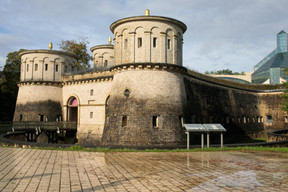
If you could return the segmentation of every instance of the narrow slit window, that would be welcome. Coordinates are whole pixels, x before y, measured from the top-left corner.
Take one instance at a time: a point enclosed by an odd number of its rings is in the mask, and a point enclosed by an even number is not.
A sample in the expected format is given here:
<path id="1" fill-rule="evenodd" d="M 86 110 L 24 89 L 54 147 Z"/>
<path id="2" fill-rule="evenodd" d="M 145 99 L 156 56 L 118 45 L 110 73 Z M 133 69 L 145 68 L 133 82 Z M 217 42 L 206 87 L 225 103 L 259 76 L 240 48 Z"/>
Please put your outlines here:
<path id="1" fill-rule="evenodd" d="M 157 38 L 155 36 L 153 39 L 153 48 L 156 48 L 157 44 Z"/>
<path id="2" fill-rule="evenodd" d="M 104 62 L 104 66 L 105 68 L 108 64 L 108 60 L 105 60 Z"/>
<path id="3" fill-rule="evenodd" d="M 64 72 L 67 72 L 68 66 L 65 66 Z"/>
<path id="4" fill-rule="evenodd" d="M 90 112 L 90 118 L 93 118 L 93 112 Z"/>
<path id="5" fill-rule="evenodd" d="M 90 96 L 93 96 L 94 92 L 94 90 L 92 88 L 90 91 Z"/>
<path id="6" fill-rule="evenodd" d="M 72 66 L 71 69 L 71 71 L 74 71 L 74 66 Z"/>
<path id="7" fill-rule="evenodd" d="M 35 71 L 39 70 L 38 69 L 38 64 L 35 64 Z"/>
<path id="8" fill-rule="evenodd" d="M 27 72 L 29 72 L 29 64 L 27 64 Z"/>
<path id="9" fill-rule="evenodd" d="M 23 115 L 21 113 L 19 116 L 19 121 L 22 121 L 23 119 Z"/>
<path id="10" fill-rule="evenodd" d="M 122 127 L 123 127 L 127 126 L 128 120 L 126 115 L 125 114 L 122 118 Z"/>
<path id="11" fill-rule="evenodd" d="M 141 48 L 142 46 L 142 38 L 138 38 L 138 48 Z"/>
<path id="12" fill-rule="evenodd" d="M 182 128 L 184 127 L 184 120 L 183 116 L 179 116 L 179 121 L 181 129 Z"/>
<path id="13" fill-rule="evenodd" d="M 58 72 L 58 63 L 55 67 L 55 71 Z"/>
<path id="14" fill-rule="evenodd" d="M 48 71 L 48 64 L 45 64 L 45 71 Z"/>
<path id="15" fill-rule="evenodd" d="M 171 47 L 171 40 L 169 38 L 167 44 L 168 49 L 172 48 Z"/>
<path id="16" fill-rule="evenodd" d="M 125 39 L 124 42 L 124 49 L 127 49 L 128 41 L 128 39 Z"/>
<path id="17" fill-rule="evenodd" d="M 153 116 L 152 122 L 153 126 L 153 128 L 158 128 L 158 116 Z"/>

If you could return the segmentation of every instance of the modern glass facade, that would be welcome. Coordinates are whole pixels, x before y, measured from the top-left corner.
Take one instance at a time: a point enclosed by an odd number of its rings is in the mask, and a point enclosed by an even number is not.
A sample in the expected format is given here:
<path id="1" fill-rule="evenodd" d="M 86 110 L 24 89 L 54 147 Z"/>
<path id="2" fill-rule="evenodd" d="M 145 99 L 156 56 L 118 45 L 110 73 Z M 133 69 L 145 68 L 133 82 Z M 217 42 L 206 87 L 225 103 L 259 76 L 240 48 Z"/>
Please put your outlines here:
<path id="1" fill-rule="evenodd" d="M 252 75 L 252 83 L 261 84 L 265 83 L 266 84 L 278 84 L 282 83 L 280 79 L 288 80 L 287 74 L 284 72 L 285 68 L 288 68 L 288 42 L 287 44 L 288 37 L 287 39 L 288 35 L 285 31 L 281 30 L 277 35 L 277 48 L 268 55 L 263 59 L 256 65 L 254 67 L 254 72 Z"/>
<path id="2" fill-rule="evenodd" d="M 277 34 L 277 47 L 278 53 L 288 52 L 287 51 L 287 34 L 286 32 L 282 30 L 282 31 Z"/>

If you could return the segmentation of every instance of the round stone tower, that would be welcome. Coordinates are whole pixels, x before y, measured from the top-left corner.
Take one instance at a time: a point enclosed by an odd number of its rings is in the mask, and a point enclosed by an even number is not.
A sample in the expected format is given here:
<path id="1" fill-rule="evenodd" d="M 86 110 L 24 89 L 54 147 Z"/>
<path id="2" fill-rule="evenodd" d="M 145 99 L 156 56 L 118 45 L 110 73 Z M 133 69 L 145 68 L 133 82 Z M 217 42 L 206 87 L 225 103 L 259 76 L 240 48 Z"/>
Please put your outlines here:
<path id="1" fill-rule="evenodd" d="M 182 66 L 182 48 L 183 34 L 187 28 L 185 24 L 177 20 L 171 18 L 155 16 L 150 16 L 149 11 L 146 11 L 144 16 L 131 17 L 122 19 L 115 22 L 111 24 L 110 28 L 114 36 L 115 61 L 115 65 L 118 65 L 128 63 L 158 63 L 173 64 L 177 65 Z"/>
<path id="2" fill-rule="evenodd" d="M 175 146 L 185 141 L 185 134 L 182 126 L 184 110 L 186 102 L 186 94 L 182 74 L 186 72 L 186 68 L 182 67 L 182 38 L 186 28 L 185 24 L 177 20 L 165 17 L 151 16 L 146 11 L 146 15 L 137 17 L 124 18 L 113 23 L 110 28 L 114 35 L 115 66 L 110 69 L 114 74 L 110 97 L 107 103 L 105 128 L 102 139 L 104 143 L 109 145 L 144 146 L 152 146 L 167 145 Z"/>
<path id="3" fill-rule="evenodd" d="M 20 81 L 18 84 L 19 89 L 14 117 L 14 121 L 54 121 L 62 119 L 62 84 L 61 82 L 63 73 L 67 72 L 68 73 L 76 70 L 76 64 L 77 60 L 75 56 L 65 52 L 52 50 L 52 45 L 51 42 L 49 46 L 50 50 L 32 50 L 23 52 L 20 54 L 21 58 L 21 68 Z"/>
<path id="4" fill-rule="evenodd" d="M 103 45 L 99 45 L 95 46 L 90 49 L 93 55 L 93 66 L 95 70 L 109 69 L 110 67 L 114 66 L 114 47 L 111 43 L 112 41 L 110 36 L 109 38 L 109 44 Z"/>

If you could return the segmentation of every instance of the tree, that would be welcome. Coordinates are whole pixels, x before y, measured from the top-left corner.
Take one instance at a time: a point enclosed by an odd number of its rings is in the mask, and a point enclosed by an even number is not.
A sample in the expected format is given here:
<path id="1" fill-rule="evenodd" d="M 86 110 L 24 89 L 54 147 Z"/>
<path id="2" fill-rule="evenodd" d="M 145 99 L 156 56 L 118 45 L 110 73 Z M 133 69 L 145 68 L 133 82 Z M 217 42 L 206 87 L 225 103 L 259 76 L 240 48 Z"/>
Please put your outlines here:
<path id="1" fill-rule="evenodd" d="M 92 59 L 92 58 L 87 52 L 87 44 L 89 44 L 89 43 L 85 38 L 81 38 L 78 43 L 76 40 L 69 40 L 63 41 L 63 39 L 59 45 L 61 50 L 76 55 L 77 59 L 78 57 L 77 64 L 77 68 L 80 69 L 85 69 L 90 68 L 89 60 L 90 62 Z"/>
<path id="2" fill-rule="evenodd" d="M 1 102 L 0 119 L 2 121 L 11 121 L 13 118 L 15 107 L 18 92 L 18 88 L 17 83 L 19 82 L 20 78 L 20 72 L 21 58 L 19 54 L 24 51 L 26 51 L 25 49 L 21 49 L 18 51 L 16 51 L 8 53 L 5 65 L 1 75 L 0 88 L 0 98 Z"/>
<path id="3" fill-rule="evenodd" d="M 222 69 L 224 70 L 219 70 L 215 72 L 216 71 L 209 71 L 211 72 L 207 71 L 206 70 L 205 74 L 212 74 L 215 75 L 213 74 L 218 75 L 245 75 L 245 72 L 241 72 L 241 74 L 237 72 L 232 72 L 232 70 L 228 69 Z"/>

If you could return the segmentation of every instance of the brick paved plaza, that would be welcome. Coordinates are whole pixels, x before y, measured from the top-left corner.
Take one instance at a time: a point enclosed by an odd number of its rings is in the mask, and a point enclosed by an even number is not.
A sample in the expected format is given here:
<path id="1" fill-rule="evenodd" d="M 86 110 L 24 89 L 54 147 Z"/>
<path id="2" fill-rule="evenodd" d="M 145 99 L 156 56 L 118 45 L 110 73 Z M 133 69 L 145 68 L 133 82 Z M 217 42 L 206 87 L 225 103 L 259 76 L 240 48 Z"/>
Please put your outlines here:
<path id="1" fill-rule="evenodd" d="M 264 152 L 252 152 L 248 153 L 238 152 L 161 152 L 157 153 L 151 152 L 81 152 L 59 151 L 27 149 L 13 148 L 4 148 L 0 147 L 0 191 L 101 191 L 214 191 L 284 191 L 288 190 L 288 153 Z"/>

